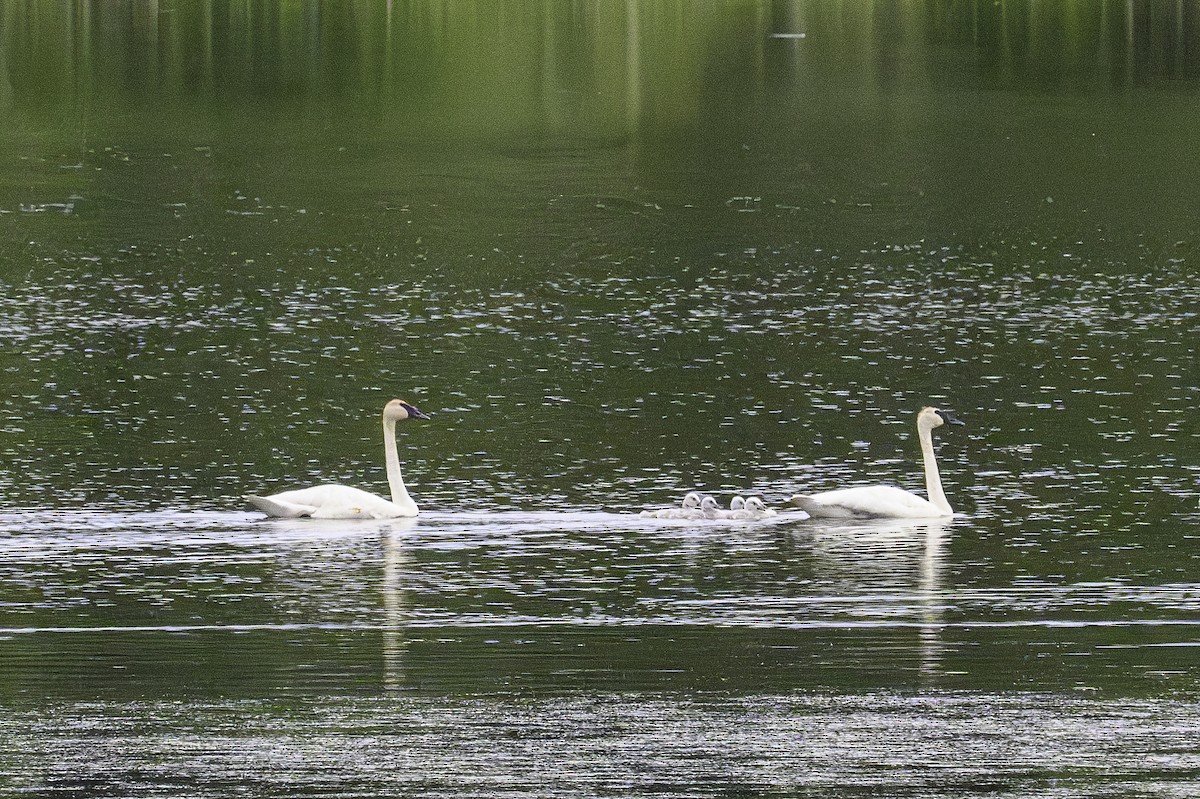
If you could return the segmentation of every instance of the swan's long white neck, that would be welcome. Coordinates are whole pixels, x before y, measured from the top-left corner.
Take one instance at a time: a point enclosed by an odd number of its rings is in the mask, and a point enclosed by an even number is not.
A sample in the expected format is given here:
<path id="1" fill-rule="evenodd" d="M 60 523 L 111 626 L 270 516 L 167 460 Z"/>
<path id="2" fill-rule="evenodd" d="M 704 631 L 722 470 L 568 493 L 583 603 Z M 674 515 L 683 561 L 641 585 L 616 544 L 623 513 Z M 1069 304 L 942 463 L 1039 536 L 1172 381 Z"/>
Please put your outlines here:
<path id="1" fill-rule="evenodd" d="M 953 511 L 946 498 L 941 482 L 939 470 L 936 461 L 931 432 L 932 428 L 928 424 L 918 424 L 919 439 L 922 453 L 927 492 L 929 502 L 946 515 L 952 515 Z"/>
<path id="2" fill-rule="evenodd" d="M 391 494 L 391 503 L 404 508 L 416 508 L 415 504 L 407 491 L 402 478 L 396 439 L 396 420 L 385 416 L 383 422 L 386 472 Z"/>

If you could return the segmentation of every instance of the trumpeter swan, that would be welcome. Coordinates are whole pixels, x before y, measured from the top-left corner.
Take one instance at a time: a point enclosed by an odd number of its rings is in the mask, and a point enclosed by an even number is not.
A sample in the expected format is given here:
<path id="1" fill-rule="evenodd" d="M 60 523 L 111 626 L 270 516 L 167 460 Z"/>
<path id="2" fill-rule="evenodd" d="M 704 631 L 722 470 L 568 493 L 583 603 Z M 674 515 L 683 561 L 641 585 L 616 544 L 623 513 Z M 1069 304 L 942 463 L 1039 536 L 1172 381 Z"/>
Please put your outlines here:
<path id="1" fill-rule="evenodd" d="M 944 494 L 935 457 L 931 431 L 944 424 L 965 425 L 962 421 L 949 412 L 926 406 L 917 415 L 918 435 L 922 452 L 928 500 L 894 486 L 860 486 L 806 495 L 794 495 L 789 502 L 801 508 L 814 518 L 932 518 L 953 516 L 953 511 Z"/>
<path id="2" fill-rule="evenodd" d="M 700 518 L 701 514 L 699 509 L 702 503 L 702 496 L 697 492 L 689 492 L 685 496 L 680 507 L 663 509 L 655 511 L 643 511 L 639 514 L 643 517 L 654 518 L 677 519 Z"/>
<path id="3" fill-rule="evenodd" d="M 759 520 L 772 517 L 777 515 L 777 511 L 767 508 L 761 498 L 755 497 L 744 498 L 742 508 L 733 508 L 724 514 L 723 518 L 734 520 Z"/>
<path id="4" fill-rule="evenodd" d="M 767 507 L 761 498 L 752 496 L 745 500 L 744 511 L 748 514 L 747 518 L 758 519 L 771 517 L 777 515 L 777 511 Z"/>
<path id="5" fill-rule="evenodd" d="M 417 516 L 419 509 L 408 493 L 402 479 L 396 441 L 395 422 L 413 419 L 425 420 L 430 418 L 414 406 L 398 399 L 393 399 L 385 405 L 382 416 L 386 471 L 391 494 L 391 502 L 363 490 L 343 485 L 329 484 L 283 492 L 265 497 L 245 496 L 249 503 L 270 516 L 287 518 L 308 517 L 322 519 L 366 518 L 379 519 Z"/>
<path id="6" fill-rule="evenodd" d="M 700 506 L 700 511 L 703 518 L 712 519 L 724 518 L 729 511 L 721 509 L 716 500 L 710 496 L 704 496 Z"/>

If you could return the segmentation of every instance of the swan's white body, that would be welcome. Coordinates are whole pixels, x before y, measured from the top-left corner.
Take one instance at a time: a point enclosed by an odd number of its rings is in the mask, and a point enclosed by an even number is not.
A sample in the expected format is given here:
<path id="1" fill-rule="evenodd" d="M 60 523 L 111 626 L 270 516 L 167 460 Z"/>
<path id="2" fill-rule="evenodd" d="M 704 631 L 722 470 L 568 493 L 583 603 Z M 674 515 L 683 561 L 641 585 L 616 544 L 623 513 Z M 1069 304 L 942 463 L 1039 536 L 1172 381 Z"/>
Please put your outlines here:
<path id="1" fill-rule="evenodd" d="M 723 518 L 734 520 L 759 520 L 772 517 L 777 515 L 777 511 L 766 507 L 765 503 L 758 497 L 744 498 L 741 507 L 735 508 L 731 502 L 731 510 L 725 512 Z"/>
<path id="2" fill-rule="evenodd" d="M 685 497 L 681 507 L 640 512 L 642 517 L 662 519 L 713 520 L 757 520 L 775 516 L 777 512 L 766 507 L 762 500 L 756 497 L 746 498 L 735 496 L 731 501 L 729 510 L 722 508 L 714 497 L 690 491 Z"/>
<path id="3" fill-rule="evenodd" d="M 700 508 L 703 498 L 698 492 L 689 492 L 683 499 L 681 507 L 662 509 L 655 511 L 641 511 L 640 516 L 649 518 L 670 519 L 689 519 L 704 518 Z"/>
<path id="4" fill-rule="evenodd" d="M 917 416 L 918 435 L 921 447 L 928 500 L 900 488 L 886 485 L 853 487 L 807 495 L 794 495 L 789 502 L 801 508 L 814 518 L 936 518 L 953 516 L 953 511 L 943 490 L 933 447 L 931 430 L 947 422 L 959 425 L 964 424 L 948 412 L 926 406 Z"/>
<path id="5" fill-rule="evenodd" d="M 702 518 L 709 519 L 716 519 L 725 518 L 730 511 L 721 508 L 715 499 L 710 496 L 704 496 L 700 506 L 700 513 Z"/>
<path id="6" fill-rule="evenodd" d="M 772 517 L 777 515 L 777 511 L 767 507 L 760 497 L 751 497 L 746 499 L 743 511 L 749 519 L 759 519 Z"/>
<path id="7" fill-rule="evenodd" d="M 391 400 L 383 410 L 383 424 L 386 470 L 391 494 L 391 501 L 354 487 L 332 484 L 282 492 L 265 497 L 245 496 L 248 502 L 269 516 L 287 518 L 308 517 L 318 519 L 382 519 L 417 516 L 419 509 L 408 493 L 402 478 L 397 449 L 395 429 L 396 422 L 409 419 L 428 419 L 426 415 L 413 406 L 399 400 Z"/>

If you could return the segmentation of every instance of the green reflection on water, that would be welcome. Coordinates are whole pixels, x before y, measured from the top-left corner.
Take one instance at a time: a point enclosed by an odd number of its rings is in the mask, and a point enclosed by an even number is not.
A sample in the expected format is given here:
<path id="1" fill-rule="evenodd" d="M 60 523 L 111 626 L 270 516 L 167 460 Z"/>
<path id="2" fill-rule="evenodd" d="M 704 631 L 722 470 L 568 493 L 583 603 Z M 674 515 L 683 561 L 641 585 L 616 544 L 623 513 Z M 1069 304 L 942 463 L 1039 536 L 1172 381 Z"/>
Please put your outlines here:
<path id="1" fill-rule="evenodd" d="M 490 2 L 458 6 L 424 1 L 369 4 L 224 2 L 86 3 L 51 5 L 28 0 L 6 4 L 3 12 L 4 72 L 0 101 L 24 109 L 82 108 L 100 118 L 112 107 L 170 104 L 275 105 L 299 115 L 344 114 L 378 115 L 419 135 L 576 130 L 606 135 L 708 126 L 717 103 L 748 105 L 781 82 L 812 88 L 831 82 L 849 90 L 839 99 L 848 105 L 877 103 L 884 94 L 925 91 L 930 84 L 1056 90 L 1116 89 L 1194 81 L 1200 72 L 1194 56 L 1200 23 L 1187 5 L 1164 0 L 1141 3 L 934 2 L 930 3 L 719 2 L 587 3 Z"/>
<path id="2" fill-rule="evenodd" d="M 414 441 L 415 451 L 443 453 L 411 469 L 430 485 L 472 485 L 500 464 L 517 464 L 518 495 L 601 504 L 619 476 L 644 491 L 684 482 L 742 484 L 782 461 L 843 460 L 859 471 L 881 457 L 912 458 L 908 441 L 885 439 L 875 420 L 847 424 L 835 410 L 869 411 L 889 420 L 932 399 L 983 412 L 1020 402 L 1071 408 L 1052 423 L 1026 422 L 1028 408 L 995 416 L 999 447 L 1046 445 L 1084 464 L 1155 456 L 1143 446 L 1164 420 L 1163 457 L 1173 461 L 1179 421 L 1141 415 L 1142 398 L 1172 415 L 1186 403 L 1187 266 L 1195 251 L 1194 189 L 1199 123 L 1194 102 L 1196 17 L 1172 3 L 728 3 L 709 4 L 165 3 L 4 4 L 0 96 L 9 122 L 0 138 L 0 261 L 12 343 L 0 355 L 14 395 L 9 451 L 20 464 L 44 447 L 60 456 L 38 486 L 87 486 L 82 496 L 117 502 L 132 486 L 182 479 L 181 495 L 219 502 L 263 477 L 315 473 L 348 480 L 378 466 L 373 418 L 382 394 L 416 392 L 446 411 Z M 1022 458 L 1000 459 L 995 468 L 1016 475 Z M 866 454 L 849 443 L 887 441 Z"/>
<path id="3" fill-rule="evenodd" d="M 330 542 L 346 562 L 281 555 L 236 525 L 226 545 L 172 562 L 204 528 L 155 548 L 113 521 L 84 553 L 36 548 L 47 522 L 13 530 L 36 545 L 5 568 L 9 625 L 146 627 L 143 631 L 20 633 L 0 643 L 5 700 L 40 706 L 60 697 L 374 695 L 392 688 L 435 694 L 646 692 L 1096 691 L 1107 696 L 1177 694 L 1164 715 L 1194 707 L 1195 508 L 1196 212 L 1200 15 L 1179 2 L 402 3 L 30 2 L 0 6 L 0 464 L 5 507 L 237 509 L 240 494 L 323 480 L 382 486 L 377 414 L 385 398 L 401 393 L 435 415 L 403 437 L 405 473 L 426 510 L 631 508 L 675 502 L 685 488 L 754 489 L 774 498 L 864 479 L 919 485 L 910 414 L 931 400 L 955 407 L 972 426 L 938 441 L 944 478 L 963 519 L 925 576 L 912 555 L 800 528 L 766 540 L 720 534 L 698 545 L 650 531 L 551 537 L 536 531 L 453 550 L 478 530 L 430 531 L 382 588 L 378 541 Z M 824 628 L 757 627 L 764 604 L 776 625 L 800 607 Z M 909 626 L 840 627 L 842 620 L 900 614 L 907 595 Z M 605 612 L 597 627 L 558 626 L 565 616 Z M 1030 627 L 971 627 L 1018 618 Z M 1039 622 L 1096 622 L 1063 630 Z M 521 614 L 544 622 L 508 627 Z"/>

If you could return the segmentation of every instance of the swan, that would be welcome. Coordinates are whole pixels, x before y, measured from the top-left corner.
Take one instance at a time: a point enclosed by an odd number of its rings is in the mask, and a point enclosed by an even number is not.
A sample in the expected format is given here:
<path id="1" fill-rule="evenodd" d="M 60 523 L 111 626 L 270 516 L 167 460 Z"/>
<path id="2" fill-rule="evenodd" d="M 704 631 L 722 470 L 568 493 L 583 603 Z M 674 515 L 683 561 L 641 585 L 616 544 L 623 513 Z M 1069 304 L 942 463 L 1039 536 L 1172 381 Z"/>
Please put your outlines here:
<path id="1" fill-rule="evenodd" d="M 767 507 L 761 498 L 753 496 L 746 499 L 743 512 L 748 515 L 744 518 L 756 519 L 769 518 L 777 515 L 777 511 Z"/>
<path id="2" fill-rule="evenodd" d="M 697 492 L 689 492 L 684 497 L 681 507 L 662 509 L 655 511 L 642 511 L 639 516 L 651 518 L 686 519 L 702 517 L 699 509 L 703 500 L 702 495 Z"/>
<path id="3" fill-rule="evenodd" d="M 729 508 L 731 512 L 734 512 L 744 510 L 747 501 L 742 496 L 735 496 L 731 499 Z"/>
<path id="4" fill-rule="evenodd" d="M 733 508 L 731 503 L 731 510 L 725 513 L 723 518 L 734 520 L 760 520 L 778 515 L 776 511 L 767 507 L 761 498 L 757 497 L 744 498 L 741 508 Z"/>
<path id="5" fill-rule="evenodd" d="M 722 509 L 714 498 L 710 496 L 704 496 L 700 506 L 700 511 L 703 518 L 710 519 L 714 519 L 725 518 L 729 511 Z"/>
<path id="6" fill-rule="evenodd" d="M 922 452 L 928 500 L 895 486 L 859 486 L 807 495 L 799 494 L 790 498 L 789 503 L 799 507 L 815 518 L 932 518 L 953 516 L 953 511 L 944 494 L 935 457 L 931 431 L 944 424 L 961 425 L 966 424 L 949 412 L 926 406 L 917 415 L 918 436 Z"/>
<path id="7" fill-rule="evenodd" d="M 412 419 L 427 420 L 428 416 L 413 405 L 394 398 L 385 405 L 382 416 L 386 471 L 391 494 L 391 502 L 361 489 L 341 485 L 329 484 L 278 493 L 267 497 L 248 495 L 246 501 L 269 516 L 289 518 L 306 517 L 325 519 L 367 518 L 378 519 L 417 516 L 419 509 L 408 493 L 402 479 L 395 434 L 396 422 Z"/>

